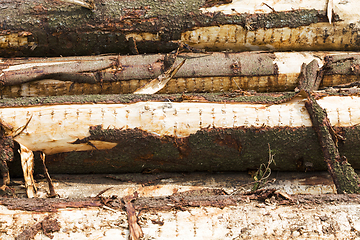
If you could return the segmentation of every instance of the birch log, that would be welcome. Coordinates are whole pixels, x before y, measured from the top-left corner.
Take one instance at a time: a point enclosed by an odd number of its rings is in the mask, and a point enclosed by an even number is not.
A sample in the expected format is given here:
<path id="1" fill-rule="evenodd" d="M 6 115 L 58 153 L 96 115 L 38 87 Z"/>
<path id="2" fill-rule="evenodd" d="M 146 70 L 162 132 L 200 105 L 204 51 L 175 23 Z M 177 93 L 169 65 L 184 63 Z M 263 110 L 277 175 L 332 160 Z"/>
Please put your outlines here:
<path id="1" fill-rule="evenodd" d="M 241 51 L 246 50 L 359 50 L 358 22 L 359 18 L 358 4 L 356 0 L 343 1 L 339 0 L 333 1 L 333 13 L 329 24 L 327 0 L 309 0 L 297 2 L 288 0 L 274 1 L 254 1 L 234 0 L 225 5 L 223 1 L 217 2 L 198 0 L 180 1 L 182 0 L 167 1 L 137 0 L 133 1 L 95 0 L 93 10 L 78 5 L 61 1 L 39 0 L 16 0 L 0 2 L 0 56 L 32 56 L 87 55 L 103 53 L 151 53 L 168 52 L 177 48 L 179 41 L 200 49 Z"/>
<path id="2" fill-rule="evenodd" d="M 356 52 L 286 52 L 264 53 L 260 52 L 226 53 L 211 52 L 213 53 L 180 53 L 175 60 L 175 66 L 186 60 L 184 64 L 174 76 L 159 93 L 208 92 L 223 92 L 239 90 L 254 90 L 258 92 L 264 92 L 293 91 L 297 85 L 302 63 L 307 64 L 315 60 L 322 69 L 323 75 L 321 88 L 359 81 L 360 67 L 360 54 Z M 1 97 L 18 97 L 89 94 L 123 94 L 132 93 L 153 79 L 161 75 L 166 69 L 166 57 L 170 55 L 161 54 L 124 56 L 115 55 L 81 57 L 4 59 L 0 59 L 0 81 L 3 86 L 1 93 Z"/>
<path id="3" fill-rule="evenodd" d="M 294 93 L 246 96 L 206 94 L 198 95 L 158 95 L 154 96 L 136 95 L 121 95 L 71 96 L 38 98 L 10 99 L 1 99 L 0 117 L 4 123 L 16 129 L 29 122 L 26 129 L 13 139 L 33 151 L 43 151 L 47 156 L 47 164 L 50 173 L 83 173 L 138 172 L 157 169 L 163 171 L 241 171 L 258 168 L 259 164 L 268 161 L 268 143 L 275 155 L 276 166 L 272 169 L 283 170 L 315 170 L 326 169 L 319 144 L 310 119 L 304 105 L 304 99 L 300 97 L 291 98 Z M 360 153 L 358 149 L 360 115 L 359 111 L 360 99 L 357 95 L 347 96 L 325 94 L 318 102 L 321 107 L 326 109 L 331 123 L 335 129 L 343 134 L 346 141 L 339 143 L 339 151 L 346 156 L 356 170 L 360 167 L 357 160 Z M 274 104 L 275 100 L 279 102 L 288 100 L 279 104 Z M 42 166 L 41 162 L 35 165 Z"/>
<path id="4" fill-rule="evenodd" d="M 143 230 L 145 240 L 150 238 L 169 240 L 176 239 L 241 239 L 241 238 L 266 240 L 273 239 L 355 239 L 359 230 L 359 221 L 358 216 L 360 212 L 359 197 L 355 195 L 334 195 L 330 194 L 320 195 L 292 195 L 295 204 L 282 200 L 266 199 L 266 204 L 255 200 L 249 200 L 248 196 L 233 196 L 209 195 L 201 195 L 200 190 L 192 193 L 174 194 L 169 196 L 140 199 L 135 206 L 139 211 L 140 225 Z M 115 210 L 102 208 L 100 202 L 89 198 L 80 200 L 68 199 L 25 199 L 8 199 L 1 199 L 2 204 L 7 206 L 0 206 L 2 214 L 2 229 L 0 237 L 5 240 L 11 240 L 27 233 L 35 235 L 35 239 L 46 239 L 52 237 L 56 239 L 76 239 L 80 240 L 95 239 L 109 240 L 113 239 L 128 240 L 129 235 L 126 212 L 117 206 Z M 47 224 L 46 227 L 33 228 L 44 221 L 45 219 L 52 220 L 54 224 Z M 37 209 L 47 207 L 48 209 L 36 212 Z M 110 202 L 115 200 L 109 198 Z"/>

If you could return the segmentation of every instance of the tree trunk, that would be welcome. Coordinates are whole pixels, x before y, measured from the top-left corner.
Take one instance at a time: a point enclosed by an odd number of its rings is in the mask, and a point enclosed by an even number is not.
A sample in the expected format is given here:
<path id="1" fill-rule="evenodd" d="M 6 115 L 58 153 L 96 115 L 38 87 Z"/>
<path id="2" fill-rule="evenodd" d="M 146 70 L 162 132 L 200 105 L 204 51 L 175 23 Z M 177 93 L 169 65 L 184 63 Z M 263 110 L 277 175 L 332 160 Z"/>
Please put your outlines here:
<path id="1" fill-rule="evenodd" d="M 298 80 L 302 64 L 314 61 L 322 67 L 322 76 L 319 82 L 321 88 L 354 82 L 355 86 L 359 78 L 360 54 L 353 52 L 346 53 L 342 52 L 333 53 L 319 52 L 289 52 L 261 53 L 257 52 L 235 53 L 179 53 L 176 58 L 173 54 L 167 54 L 124 56 L 116 55 L 77 57 L 47 58 L 2 59 L 0 63 L 0 81 L 3 85 L 1 92 L 3 97 L 22 97 L 37 96 L 95 94 L 123 94 L 132 93 L 142 86 L 163 73 L 167 68 L 169 55 L 176 66 L 182 61 L 186 61 L 174 76 L 159 93 L 208 92 L 223 92 L 241 90 L 253 90 L 261 92 L 293 91 L 298 84 Z"/>
<path id="2" fill-rule="evenodd" d="M 295 239 L 299 238 L 322 239 L 356 239 L 360 209 L 360 196 L 356 194 L 305 194 L 317 188 L 324 192 L 325 182 L 330 182 L 330 177 L 322 173 L 284 173 L 274 174 L 277 180 L 269 186 L 281 188 L 276 191 L 272 188 L 250 194 L 243 191 L 244 186 L 251 188 L 253 179 L 246 173 L 216 174 L 199 173 L 189 174 L 180 173 L 172 174 L 129 174 L 98 176 L 93 174 L 76 176 L 66 175 L 53 176 L 56 180 L 57 188 L 61 193 L 62 198 L 33 199 L 15 198 L 0 198 L 1 223 L 0 238 L 5 240 L 20 239 L 27 236 L 35 236 L 35 239 L 50 237 L 54 239 L 95 239 L 100 237 L 104 239 L 129 239 L 131 225 L 125 204 L 128 196 L 136 190 L 139 196 L 131 202 L 145 239 L 219 239 L 238 238 L 259 239 Z M 290 192 L 299 190 L 302 194 Z M 327 183 L 329 190 L 333 186 Z M 284 190 L 289 192 L 285 195 Z"/>
<path id="3" fill-rule="evenodd" d="M 296 97 L 294 93 L 274 94 L 256 94 L 252 96 L 243 96 L 238 94 L 164 95 L 116 95 L 72 96 L 14 99 L 1 99 L 0 115 L 3 122 L 15 129 L 28 125 L 14 140 L 34 151 L 43 151 L 47 156 L 47 163 L 50 173 L 123 172 L 138 172 L 157 169 L 167 171 L 243 171 L 249 169 L 257 169 L 260 163 L 268 161 L 268 143 L 275 154 L 275 160 L 277 164 L 273 169 L 288 170 L 325 169 L 321 149 L 301 97 Z M 360 98 L 356 96 L 331 96 L 325 94 L 318 104 L 327 109 L 331 123 L 338 131 L 342 131 L 347 140 L 339 146 L 355 168 L 359 168 L 357 161 L 359 154 L 357 149 L 360 117 L 357 113 Z M 345 109 L 346 114 L 338 109 Z"/>
<path id="4" fill-rule="evenodd" d="M 168 52 L 177 48 L 179 41 L 200 49 L 213 50 L 336 50 L 359 50 L 359 29 L 356 23 L 359 18 L 356 1 L 335 4 L 333 17 L 327 15 L 327 1 L 304 1 L 289 4 L 285 1 L 267 1 L 267 4 L 245 4 L 236 2 L 225 4 L 221 1 L 209 8 L 211 1 L 197 0 L 182 1 L 178 0 L 168 1 L 137 0 L 133 1 L 95 0 L 93 10 L 71 3 L 53 0 L 16 0 L 0 2 L 0 56 L 48 56 L 87 55 L 105 53 L 149 53 Z M 302 34 L 311 32 L 314 34 Z"/>

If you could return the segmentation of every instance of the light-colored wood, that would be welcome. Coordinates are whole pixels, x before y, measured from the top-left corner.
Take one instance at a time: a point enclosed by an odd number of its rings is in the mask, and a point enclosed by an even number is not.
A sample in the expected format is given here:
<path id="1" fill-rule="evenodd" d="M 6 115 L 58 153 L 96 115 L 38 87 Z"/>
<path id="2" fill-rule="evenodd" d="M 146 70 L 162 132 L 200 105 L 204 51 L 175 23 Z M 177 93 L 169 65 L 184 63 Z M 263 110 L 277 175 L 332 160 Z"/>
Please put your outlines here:
<path id="1" fill-rule="evenodd" d="M 33 151 L 42 151 L 46 154 L 52 154 L 62 152 L 92 150 L 93 146 L 86 143 L 78 144 L 72 144 L 78 139 L 82 139 L 90 136 L 89 130 L 91 126 L 101 125 L 103 129 L 139 129 L 158 136 L 185 137 L 207 127 L 222 128 L 249 127 L 293 127 L 312 126 L 309 116 L 304 106 L 304 98 L 298 97 L 288 102 L 280 104 L 219 103 L 193 102 L 142 102 L 127 104 L 71 104 L 0 108 L 0 117 L 3 122 L 16 128 L 23 126 L 32 117 L 27 127 L 15 140 Z M 360 105 L 360 96 L 329 96 L 318 100 L 319 104 L 326 110 L 332 125 L 345 127 L 360 124 L 360 113 L 357 109 Z M 112 142 L 90 141 L 98 149 L 110 149 L 118 145 Z"/>
<path id="2" fill-rule="evenodd" d="M 356 52 L 281 52 L 267 53 L 255 52 L 233 53 L 180 53 L 174 63 L 177 67 L 186 58 L 185 63 L 158 93 L 217 92 L 223 92 L 239 90 L 254 90 L 259 92 L 284 91 L 293 91 L 298 84 L 298 78 L 302 64 L 316 60 L 320 67 L 326 65 L 321 87 L 328 87 L 358 81 L 360 77 L 353 71 L 352 66 L 360 63 L 360 55 Z M 1 96 L 5 98 L 12 97 L 27 97 L 61 95 L 106 94 L 124 94 L 136 92 L 152 80 L 162 76 L 162 69 L 164 65 L 165 54 L 122 56 L 117 55 L 55 58 L 5 59 L 0 60 L 0 78 L 4 85 L 1 91 Z M 337 61 L 328 60 L 332 58 L 339 58 L 341 65 Z M 332 71 L 331 68 L 338 68 L 342 65 L 339 70 Z"/>

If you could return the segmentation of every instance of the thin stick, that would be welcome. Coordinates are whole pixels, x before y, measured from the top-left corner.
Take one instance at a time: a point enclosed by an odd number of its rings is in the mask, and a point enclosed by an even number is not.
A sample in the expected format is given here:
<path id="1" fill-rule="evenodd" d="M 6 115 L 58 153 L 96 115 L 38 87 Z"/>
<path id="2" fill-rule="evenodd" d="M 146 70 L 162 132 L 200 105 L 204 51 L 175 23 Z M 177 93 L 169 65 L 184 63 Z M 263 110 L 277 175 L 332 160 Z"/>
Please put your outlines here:
<path id="1" fill-rule="evenodd" d="M 58 195 L 55 191 L 55 189 L 49 174 L 45 163 L 45 153 L 41 153 L 40 156 L 41 159 L 43 164 L 44 174 L 48 183 L 49 187 L 50 195 L 50 197 L 54 197 Z"/>

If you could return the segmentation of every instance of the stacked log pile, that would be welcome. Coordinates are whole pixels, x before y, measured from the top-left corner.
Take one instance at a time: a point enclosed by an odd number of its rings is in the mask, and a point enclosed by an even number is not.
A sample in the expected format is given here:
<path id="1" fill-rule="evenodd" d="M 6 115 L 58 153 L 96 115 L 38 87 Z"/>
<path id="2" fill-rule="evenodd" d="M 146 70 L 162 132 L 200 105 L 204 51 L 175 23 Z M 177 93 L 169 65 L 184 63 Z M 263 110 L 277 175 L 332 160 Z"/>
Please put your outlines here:
<path id="1" fill-rule="evenodd" d="M 47 169 L 52 173 L 90 173 L 222 171 L 245 171 L 255 169 L 269 160 L 269 145 L 277 163 L 271 169 L 286 171 L 298 171 L 329 170 L 339 193 L 359 193 L 360 181 L 353 168 L 359 169 L 360 100 L 359 96 L 360 50 L 359 26 L 360 14 L 356 9 L 356 1 L 315 1 L 306 0 L 296 3 L 289 1 L 195 0 L 181 1 L 129 1 L 17 0 L 0 2 L 0 77 L 1 89 L 0 110 L 1 137 L 0 142 L 0 168 L 4 192 L 10 182 L 9 168 L 10 162 L 17 159 L 21 161 L 28 197 L 36 197 L 36 187 L 32 176 L 34 167 L 43 166 L 49 183 L 51 197 L 56 195 Z M 140 238 L 139 230 L 134 224 L 136 230 L 129 231 L 133 239 Z M 130 198 L 125 201 L 127 211 L 133 212 Z M 14 176 L 20 172 L 13 169 Z M 137 222 L 133 215 L 130 221 Z"/>
<path id="2" fill-rule="evenodd" d="M 164 8 L 177 7 L 175 11 L 164 12 L 155 1 L 138 7 L 135 3 L 126 6 L 124 2 L 103 1 L 95 4 L 93 10 L 78 3 L 38 1 L 1 2 L 3 23 L 1 52 L 3 56 L 31 56 L 74 55 L 115 52 L 111 55 L 82 57 L 24 58 L 5 58 L 1 60 L 2 106 L 0 114 L 4 127 L 4 135 L 31 151 L 40 151 L 47 155 L 50 172 L 84 173 L 89 172 L 138 172 L 146 169 L 172 171 L 242 171 L 254 168 L 266 160 L 267 144 L 271 145 L 281 162 L 274 168 L 281 170 L 319 170 L 325 168 L 309 116 L 304 107 L 303 95 L 292 93 L 269 93 L 273 92 L 298 90 L 299 78 L 308 81 L 317 78 L 316 86 L 311 89 L 304 85 L 304 90 L 326 89 L 317 95 L 330 117 L 330 123 L 349 140 L 341 143 L 340 147 L 354 166 L 359 155 L 355 147 L 357 143 L 357 79 L 360 72 L 359 55 L 355 52 L 233 52 L 248 49 L 289 50 L 288 43 L 292 50 L 357 50 L 357 13 L 347 12 L 352 3 L 337 4 L 335 8 L 319 2 L 315 9 L 306 9 L 307 2 L 297 10 L 286 9 L 287 4 L 257 4 L 210 2 L 171 2 Z M 6 162 L 11 154 L 3 159 L 4 182 L 8 181 Z M 228 12 L 232 5 L 237 9 L 237 4 L 249 10 Z M 107 47 L 99 52 L 89 47 L 95 44 L 99 47 Z M 152 96 L 132 95 L 141 93 L 160 93 Z M 90 158 L 94 161 L 89 167 L 84 163 Z M 338 28 L 343 30 L 338 37 L 335 33 Z M 171 52 L 143 55 L 138 53 Z M 229 52 L 209 52 L 217 49 Z M 28 21 L 18 20 L 25 15 Z M 186 10 L 179 10 L 180 3 Z M 122 53 L 136 54 L 127 56 Z"/>

